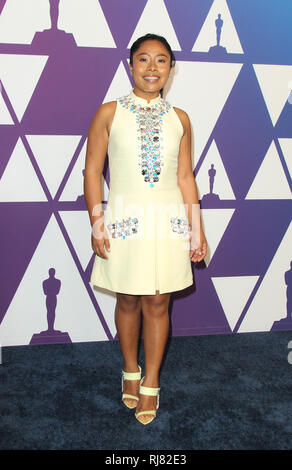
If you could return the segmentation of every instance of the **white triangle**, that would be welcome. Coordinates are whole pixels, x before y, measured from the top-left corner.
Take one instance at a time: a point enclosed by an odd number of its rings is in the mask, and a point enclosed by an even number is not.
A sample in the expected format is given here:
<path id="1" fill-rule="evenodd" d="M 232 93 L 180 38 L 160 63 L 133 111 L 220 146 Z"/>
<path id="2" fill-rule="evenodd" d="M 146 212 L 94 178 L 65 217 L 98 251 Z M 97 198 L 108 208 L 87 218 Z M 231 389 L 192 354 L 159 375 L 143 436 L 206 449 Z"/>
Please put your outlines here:
<path id="1" fill-rule="evenodd" d="M 122 61 L 121 61 L 112 81 L 110 85 L 106 95 L 103 101 L 103 103 L 107 102 L 114 101 L 118 98 L 127 94 L 131 91 L 132 87 L 128 76 Z"/>
<path id="2" fill-rule="evenodd" d="M 47 201 L 47 199 L 37 176 L 20 138 L 19 138 L 16 144 L 0 181 L 0 202 L 22 202 L 43 201 Z"/>
<path id="3" fill-rule="evenodd" d="M 21 120 L 30 100 L 39 80 L 47 61 L 48 56 L 42 56 L 10 54 L 0 54 L 0 61 L 1 79 L 7 94 L 10 100 L 19 121 Z"/>
<path id="4" fill-rule="evenodd" d="M 148 0 L 143 11 L 141 16 L 137 24 L 134 32 L 131 38 L 127 47 L 130 48 L 133 42 L 140 37 L 148 33 L 153 33 L 165 37 L 170 45 L 171 49 L 179 51 L 181 50 L 176 34 L 171 21 L 169 17 L 168 12 L 163 0 Z"/>
<path id="5" fill-rule="evenodd" d="M 223 309 L 231 329 L 233 330 L 252 291 L 259 277 L 260 276 L 232 276 L 230 277 L 213 277 L 211 278 Z"/>
<path id="6" fill-rule="evenodd" d="M 287 317 L 287 286 L 285 280 L 285 273 L 289 270 L 291 274 L 291 257 L 292 235 L 292 224 L 291 222 L 277 250 L 250 306 L 238 330 L 239 333 L 244 332 L 269 331 L 272 327 L 274 322 Z"/>
<path id="7" fill-rule="evenodd" d="M 290 94 L 289 81 L 291 81 L 292 73 L 292 65 L 278 65 L 256 64 L 253 65 L 261 90 L 269 113 L 273 124 L 275 126 Z"/>
<path id="8" fill-rule="evenodd" d="M 214 0 L 204 23 L 191 51 L 208 52 L 210 47 L 217 45 L 216 28 L 215 21 L 220 13 L 223 21 L 221 32 L 220 45 L 226 48 L 228 53 L 237 53 L 242 54 L 243 52 L 242 47 L 227 4 L 225 0 Z"/>
<path id="9" fill-rule="evenodd" d="M 55 278 L 61 281 L 60 291 L 57 297 L 56 314 L 54 329 L 69 333 L 72 342 L 99 341 L 104 341 L 108 339 L 86 289 L 83 281 L 75 265 L 70 252 L 53 214 L 49 222 L 30 263 L 14 296 L 0 327 L 0 339 L 3 346 L 29 344 L 33 334 L 46 330 L 47 325 L 46 296 L 43 291 L 43 281 L 48 278 L 50 267 L 55 269 Z"/>
<path id="10" fill-rule="evenodd" d="M 117 300 L 115 292 L 110 292 L 106 289 L 91 285 L 92 290 L 95 296 L 100 309 L 107 323 L 107 325 L 113 337 L 116 335 L 117 331 L 115 321 L 115 312 L 116 304 Z"/>
<path id="11" fill-rule="evenodd" d="M 86 140 L 72 170 L 70 175 L 59 200 L 62 201 L 75 201 L 79 198 L 84 196 L 84 179 L 83 172 L 85 168 L 85 162 L 87 142 L 88 138 Z M 108 200 L 109 189 L 106 181 L 102 174 L 102 198 L 103 202 Z"/>
<path id="12" fill-rule="evenodd" d="M 261 164 L 245 199 L 291 199 L 291 191 L 289 186 L 282 166 L 280 160 L 274 141 L 273 140 Z"/>
<path id="13" fill-rule="evenodd" d="M 57 191 L 80 140 L 81 136 L 69 135 L 26 135 L 27 139 L 30 145 L 39 167 L 53 198 Z"/>
<path id="14" fill-rule="evenodd" d="M 212 258 L 213 257 L 220 242 L 230 221 L 235 209 L 201 209 L 202 227 L 204 231 L 208 245 L 208 249 L 207 254 L 204 260 L 207 266 L 209 265 Z"/>
<path id="15" fill-rule="evenodd" d="M 109 27 L 103 13 L 102 9 L 98 0 L 86 0 L 86 5 L 78 0 L 63 0 L 60 2 L 58 28 L 63 29 L 68 33 L 72 33 L 78 46 L 91 47 L 115 48 L 116 46 Z"/>
<path id="16" fill-rule="evenodd" d="M 85 168 L 85 158 L 87 138 L 82 148 L 75 163 L 65 186 L 63 190 L 59 199 L 61 201 L 76 201 L 80 196 L 84 196 L 84 179 L 83 172 Z"/>
<path id="17" fill-rule="evenodd" d="M 8 0 L 5 4 L 0 17 L 0 43 L 19 44 L 31 44 L 35 33 L 42 30 L 50 28 L 49 3 L 47 0 L 27 0 L 23 1 L 15 0 Z"/>
<path id="18" fill-rule="evenodd" d="M 196 164 L 217 121 L 241 70 L 242 64 L 232 63 L 225 63 L 181 61 L 177 61 L 172 77 L 174 78 L 168 82 L 165 88 L 165 98 L 175 106 L 181 108 L 188 113 L 193 128 L 195 145 L 194 146 L 194 159 Z"/>
<path id="19" fill-rule="evenodd" d="M 13 125 L 14 123 L 8 110 L 2 94 L 0 94 L 0 125 Z M 0 92 L 1 90 L 1 82 L 0 84 Z"/>
<path id="20" fill-rule="evenodd" d="M 282 150 L 287 167 L 290 174 L 291 179 L 292 177 L 292 139 L 290 138 L 280 138 L 278 139 Z"/>
<path id="21" fill-rule="evenodd" d="M 75 251 L 84 271 L 85 271 L 88 265 L 89 261 L 93 254 L 91 243 L 91 226 L 89 220 L 87 211 L 58 211 L 61 217 L 67 232 L 73 245 Z M 116 294 L 110 294 L 99 287 L 97 291 L 90 283 L 91 288 L 112 335 L 114 337 L 116 333 L 115 317 L 114 313 L 116 301 Z"/>
<path id="22" fill-rule="evenodd" d="M 235 198 L 231 185 L 218 149 L 214 139 L 213 140 L 200 168 L 196 176 L 196 180 L 198 189 L 199 199 L 202 199 L 203 195 L 210 193 L 210 189 L 209 170 L 211 169 L 211 165 L 213 165 L 212 169 L 216 171 L 212 193 L 219 195 L 220 200 L 234 200 Z"/>
<path id="23" fill-rule="evenodd" d="M 89 261 L 93 253 L 91 245 L 91 227 L 87 211 L 81 210 L 73 211 L 59 211 L 60 216 L 75 250 L 84 271 L 86 270 Z"/>

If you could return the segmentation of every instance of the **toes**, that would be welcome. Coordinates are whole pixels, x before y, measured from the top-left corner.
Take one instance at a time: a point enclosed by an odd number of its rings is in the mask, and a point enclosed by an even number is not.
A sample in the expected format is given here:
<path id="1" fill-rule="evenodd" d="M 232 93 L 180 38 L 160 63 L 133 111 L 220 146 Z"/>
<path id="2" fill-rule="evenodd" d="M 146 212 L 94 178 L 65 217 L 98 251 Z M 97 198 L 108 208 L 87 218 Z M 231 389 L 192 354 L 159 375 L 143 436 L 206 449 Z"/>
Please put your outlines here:
<path id="1" fill-rule="evenodd" d="M 137 404 L 137 400 L 128 399 L 124 399 L 124 401 L 127 405 L 131 406 L 135 406 Z"/>
<path id="2" fill-rule="evenodd" d="M 148 423 L 154 419 L 154 416 L 152 415 L 140 415 L 138 418 L 138 420 L 144 424 Z"/>
<path id="3" fill-rule="evenodd" d="M 146 421 L 152 418 L 152 415 L 146 415 L 142 414 L 144 415 L 140 415 L 140 419 L 141 417 L 143 421 L 146 420 Z"/>

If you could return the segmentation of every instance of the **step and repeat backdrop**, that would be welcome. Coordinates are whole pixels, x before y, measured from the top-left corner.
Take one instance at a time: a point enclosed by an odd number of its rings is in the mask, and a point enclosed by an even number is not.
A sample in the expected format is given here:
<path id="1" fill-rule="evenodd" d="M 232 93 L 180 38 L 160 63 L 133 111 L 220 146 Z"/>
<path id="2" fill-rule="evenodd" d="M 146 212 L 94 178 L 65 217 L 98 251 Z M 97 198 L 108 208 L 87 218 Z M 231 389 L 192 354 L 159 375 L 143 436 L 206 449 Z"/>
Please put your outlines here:
<path id="1" fill-rule="evenodd" d="M 198 188 L 205 234 L 210 247 L 205 262 L 193 266 L 194 285 L 172 294 L 170 307 L 172 336 L 240 333 L 292 329 L 292 236 L 291 213 L 292 135 L 292 45 L 291 41 L 292 3 L 287 0 L 0 0 L 0 214 L 1 218 L 0 271 L 0 342 L 2 346 L 115 340 L 117 334 L 114 319 L 116 293 L 92 287 L 89 282 L 94 256 L 91 246 L 91 229 L 83 193 L 83 181 L 88 128 L 99 105 L 128 93 L 133 88 L 128 65 L 130 44 L 147 31 L 165 36 L 173 49 L 177 62 L 165 90 L 164 99 L 188 112 L 193 132 L 193 166 Z M 105 207 L 110 187 L 110 179 L 107 156 L 103 176 L 103 198 Z"/>

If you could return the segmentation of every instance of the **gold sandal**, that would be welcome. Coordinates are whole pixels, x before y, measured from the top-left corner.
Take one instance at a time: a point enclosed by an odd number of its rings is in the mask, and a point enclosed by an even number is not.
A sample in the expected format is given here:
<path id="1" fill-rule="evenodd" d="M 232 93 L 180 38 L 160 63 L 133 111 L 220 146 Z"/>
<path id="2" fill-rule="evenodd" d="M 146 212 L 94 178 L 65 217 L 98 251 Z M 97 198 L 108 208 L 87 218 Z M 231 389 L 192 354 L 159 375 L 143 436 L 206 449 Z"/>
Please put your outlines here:
<path id="1" fill-rule="evenodd" d="M 139 370 L 139 372 L 126 372 L 122 369 L 122 400 L 125 405 L 129 408 L 132 409 L 136 407 L 139 400 L 139 397 L 131 394 L 125 393 L 123 391 L 124 380 L 141 380 L 141 368 L 138 364 Z M 128 399 L 135 400 L 137 401 L 137 403 L 133 405 L 128 403 L 126 403 L 125 399 Z"/>
<path id="2" fill-rule="evenodd" d="M 141 394 L 153 396 L 157 396 L 157 401 L 156 410 L 145 410 L 138 412 L 135 413 L 135 416 L 139 422 L 145 425 L 148 424 L 153 421 L 153 420 L 156 416 L 156 411 L 159 407 L 159 396 L 160 388 L 147 387 L 143 386 L 142 385 L 143 382 L 145 377 L 143 377 L 140 382 L 140 388 L 139 393 Z M 150 415 L 148 414 L 153 415 L 153 416 L 149 418 L 145 418 L 149 420 L 145 421 L 138 418 L 142 415 Z"/>

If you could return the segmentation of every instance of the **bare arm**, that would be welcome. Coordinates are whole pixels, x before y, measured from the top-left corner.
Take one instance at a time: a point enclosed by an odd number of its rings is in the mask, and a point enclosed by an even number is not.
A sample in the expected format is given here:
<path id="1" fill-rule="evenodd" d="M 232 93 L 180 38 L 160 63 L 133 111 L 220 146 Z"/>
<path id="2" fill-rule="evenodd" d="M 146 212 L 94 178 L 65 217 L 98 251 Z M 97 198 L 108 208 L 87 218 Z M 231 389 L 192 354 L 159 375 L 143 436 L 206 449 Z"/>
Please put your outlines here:
<path id="1" fill-rule="evenodd" d="M 94 228 L 99 221 L 100 232 L 92 234 L 92 245 L 93 249 L 99 256 L 107 258 L 104 252 L 104 243 L 109 249 L 109 240 L 99 237 L 100 233 L 104 230 L 103 221 L 102 200 L 102 176 L 106 154 L 107 154 L 108 143 L 109 127 L 112 121 L 116 105 L 115 101 L 101 105 L 96 112 L 94 117 L 89 127 L 85 163 L 84 186 L 84 194 L 91 225 Z"/>
<path id="2" fill-rule="evenodd" d="M 205 257 L 207 249 L 207 243 L 203 232 L 198 195 L 197 186 L 192 168 L 191 155 L 191 126 L 188 114 L 178 108 L 175 108 L 183 126 L 184 132 L 183 136 L 181 140 L 178 161 L 177 181 L 183 197 L 184 202 L 187 206 L 188 217 L 191 228 L 192 244 L 190 256 L 193 261 L 200 261 Z M 197 248 L 198 255 L 195 253 L 194 248 Z"/>

